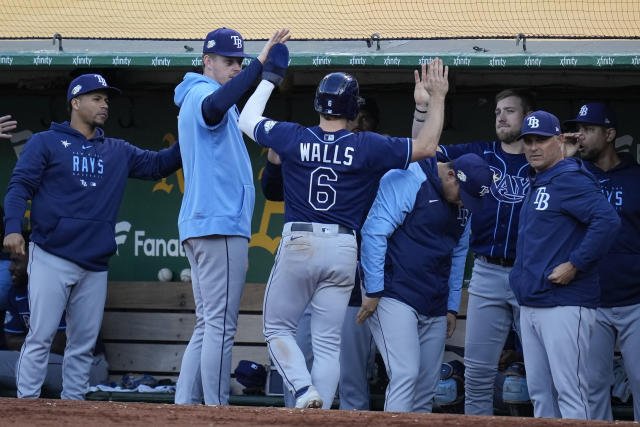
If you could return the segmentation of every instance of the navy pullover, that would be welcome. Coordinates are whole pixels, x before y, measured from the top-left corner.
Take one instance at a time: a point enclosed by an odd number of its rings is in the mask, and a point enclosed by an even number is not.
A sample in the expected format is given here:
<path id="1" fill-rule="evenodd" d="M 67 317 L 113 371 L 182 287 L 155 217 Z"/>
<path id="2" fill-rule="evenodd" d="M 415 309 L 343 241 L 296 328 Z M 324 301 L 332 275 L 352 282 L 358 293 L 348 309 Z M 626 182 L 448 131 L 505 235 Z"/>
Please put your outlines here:
<path id="1" fill-rule="evenodd" d="M 604 195 L 617 212 L 621 220 L 621 226 L 608 253 L 603 256 L 600 266 L 601 307 L 614 307 L 640 304 L 640 167 L 629 154 L 620 153 L 621 163 L 605 172 L 590 162 L 585 162 L 586 166 L 598 179 Z"/>
<path id="2" fill-rule="evenodd" d="M 549 169 L 536 175 L 532 167 L 529 172 L 530 187 L 521 209 L 519 224 L 516 262 L 510 274 L 510 285 L 520 305 L 533 307 L 580 306 L 594 308 L 598 306 L 600 297 L 598 270 L 599 261 L 607 252 L 620 225 L 620 221 L 613 208 L 602 195 L 598 182 L 586 168 L 581 160 L 569 158 L 561 161 Z M 555 285 L 547 279 L 555 267 L 568 260 L 579 270 L 569 285 Z"/>
<path id="3" fill-rule="evenodd" d="M 175 172 L 181 165 L 179 143 L 158 152 L 140 149 L 123 140 L 104 137 L 103 129 L 97 128 L 95 137 L 89 140 L 66 123 L 52 123 L 49 130 L 33 135 L 25 146 L 14 169 L 5 199 L 5 223 L 6 233 L 20 233 L 23 218 L 28 200 L 32 199 L 31 218 L 32 233 L 31 240 L 48 252 L 71 261 L 88 270 L 95 271 L 107 271 L 109 258 L 116 250 L 114 228 L 127 177 L 156 180 Z"/>
<path id="4" fill-rule="evenodd" d="M 420 314 L 428 316 L 445 316 L 448 308 L 457 312 L 460 301 L 448 301 L 450 293 L 449 280 L 453 251 L 464 231 L 470 212 L 448 203 L 442 192 L 442 184 L 437 172 L 437 163 L 435 157 L 412 163 L 407 171 L 391 171 L 382 179 L 377 197 L 362 230 L 362 264 L 364 269 L 367 295 L 373 297 L 390 297 L 411 306 Z M 384 257 L 384 272 L 382 277 L 380 260 Z"/>

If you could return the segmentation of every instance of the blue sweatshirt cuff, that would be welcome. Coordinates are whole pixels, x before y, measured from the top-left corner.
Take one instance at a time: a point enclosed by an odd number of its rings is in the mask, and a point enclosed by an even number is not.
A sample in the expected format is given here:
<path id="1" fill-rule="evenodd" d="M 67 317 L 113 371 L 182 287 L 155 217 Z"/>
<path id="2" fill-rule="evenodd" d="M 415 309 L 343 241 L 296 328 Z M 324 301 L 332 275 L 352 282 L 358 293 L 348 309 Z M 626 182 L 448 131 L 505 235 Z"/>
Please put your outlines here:
<path id="1" fill-rule="evenodd" d="M 366 296 L 370 298 L 378 298 L 382 297 L 384 290 L 380 290 L 382 291 L 374 292 L 366 292 Z"/>
<path id="2" fill-rule="evenodd" d="M 5 235 L 7 235 L 13 233 L 21 233 L 22 231 L 22 220 L 20 219 L 10 218 L 6 218 L 5 221 Z"/>
<path id="3" fill-rule="evenodd" d="M 210 126 L 214 126 L 220 122 L 229 108 L 238 102 L 255 81 L 262 70 L 262 65 L 259 60 L 255 59 L 238 74 L 204 99 L 202 103 L 202 113 L 206 123 Z"/>

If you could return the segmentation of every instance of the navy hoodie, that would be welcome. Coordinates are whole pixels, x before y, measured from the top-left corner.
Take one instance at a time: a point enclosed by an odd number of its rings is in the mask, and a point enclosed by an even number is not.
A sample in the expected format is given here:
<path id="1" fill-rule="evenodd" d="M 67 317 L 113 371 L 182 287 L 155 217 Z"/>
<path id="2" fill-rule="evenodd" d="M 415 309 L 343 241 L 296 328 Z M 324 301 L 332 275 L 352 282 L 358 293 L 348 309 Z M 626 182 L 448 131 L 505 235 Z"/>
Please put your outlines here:
<path id="1" fill-rule="evenodd" d="M 50 130 L 34 134 L 25 146 L 13 171 L 5 199 L 5 233 L 20 233 L 23 218 L 28 200 L 32 200 L 31 215 L 32 241 L 48 252 L 71 261 L 88 270 L 95 271 L 104 271 L 108 269 L 108 260 L 116 251 L 114 228 L 127 177 L 157 180 L 172 173 L 181 167 L 179 143 L 158 152 L 140 149 L 123 140 L 104 137 L 103 129 L 97 128 L 94 138 L 88 140 L 78 131 L 70 127 L 68 122 L 51 124 Z"/>
<path id="2" fill-rule="evenodd" d="M 630 155 L 626 153 L 619 154 L 621 161 L 618 165 L 605 172 L 590 162 L 585 162 L 586 166 L 598 179 L 604 195 L 617 212 L 621 219 L 621 226 L 608 253 L 603 256 L 600 266 L 601 307 L 613 307 L 640 304 L 640 167 Z"/>
<path id="3" fill-rule="evenodd" d="M 566 306 L 581 306 L 593 308 L 598 307 L 600 296 L 598 269 L 599 261 L 607 252 L 621 223 L 615 211 L 603 196 L 598 182 L 586 168 L 581 160 L 570 158 L 561 161 L 549 169 L 537 174 L 530 167 L 529 176 L 530 186 L 520 213 L 515 265 L 510 274 L 510 284 L 519 303 L 524 306 L 541 307 Z M 555 285 L 547 279 L 555 267 L 568 260 L 579 270 L 569 285 Z"/>

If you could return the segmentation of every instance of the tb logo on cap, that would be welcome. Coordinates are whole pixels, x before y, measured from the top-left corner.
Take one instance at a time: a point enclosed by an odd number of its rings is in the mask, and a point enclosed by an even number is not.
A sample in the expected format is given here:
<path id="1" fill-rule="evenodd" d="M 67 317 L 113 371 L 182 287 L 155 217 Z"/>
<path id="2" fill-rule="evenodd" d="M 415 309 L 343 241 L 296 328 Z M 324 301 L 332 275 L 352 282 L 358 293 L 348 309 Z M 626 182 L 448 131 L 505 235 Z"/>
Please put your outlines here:
<path id="1" fill-rule="evenodd" d="M 539 127 L 539 119 L 538 119 L 534 116 L 530 116 L 528 119 L 528 127 L 530 128 L 534 128 L 534 129 Z"/>
<path id="2" fill-rule="evenodd" d="M 94 75 L 100 84 L 105 87 L 108 86 L 106 80 L 100 75 L 96 74 Z"/>
<path id="3" fill-rule="evenodd" d="M 241 49 L 243 46 L 242 38 L 240 36 L 234 35 L 230 37 L 233 41 L 234 46 L 239 49 Z"/>
<path id="4" fill-rule="evenodd" d="M 579 116 L 586 116 L 588 112 L 588 108 L 587 105 L 583 105 L 580 110 L 579 112 Z"/>

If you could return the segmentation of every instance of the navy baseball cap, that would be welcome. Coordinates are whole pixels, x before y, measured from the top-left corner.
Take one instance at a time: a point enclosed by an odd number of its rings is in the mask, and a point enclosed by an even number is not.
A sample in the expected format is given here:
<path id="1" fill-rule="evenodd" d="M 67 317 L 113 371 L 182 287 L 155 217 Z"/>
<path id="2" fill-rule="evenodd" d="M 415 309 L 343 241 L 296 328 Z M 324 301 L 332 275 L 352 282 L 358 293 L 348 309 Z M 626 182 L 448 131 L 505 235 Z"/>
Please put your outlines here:
<path id="1" fill-rule="evenodd" d="M 204 42 L 203 49 L 203 53 L 211 53 L 223 56 L 232 57 L 251 57 L 244 53 L 244 42 L 240 33 L 234 30 L 222 27 L 208 33 Z"/>
<path id="2" fill-rule="evenodd" d="M 615 115 L 611 109 L 607 105 L 600 103 L 587 103 L 581 107 L 576 118 L 564 122 L 564 124 L 576 124 L 580 123 L 591 124 L 605 127 L 606 128 L 617 128 L 617 123 Z"/>
<path id="3" fill-rule="evenodd" d="M 493 173 L 486 161 L 476 154 L 472 153 L 467 153 L 457 158 L 453 163 L 453 168 L 459 183 L 460 197 L 463 203 L 464 207 L 472 211 L 479 210 L 482 206 L 482 199 L 489 191 L 493 178 Z"/>
<path id="4" fill-rule="evenodd" d="M 255 362 L 247 360 L 241 360 L 234 371 L 235 377 L 238 382 L 246 387 L 264 387 L 267 375 L 265 367 Z"/>
<path id="5" fill-rule="evenodd" d="M 552 136 L 561 134 L 560 124 L 558 118 L 554 115 L 546 111 L 538 110 L 526 116 L 523 120 L 521 132 L 517 139 L 519 139 L 526 135 L 532 134 L 546 136 Z"/>
<path id="6" fill-rule="evenodd" d="M 119 94 L 121 93 L 120 89 L 108 85 L 104 77 L 99 74 L 83 74 L 72 81 L 69 86 L 67 96 L 67 102 L 80 95 L 97 90 L 105 90 L 113 94 Z"/>

